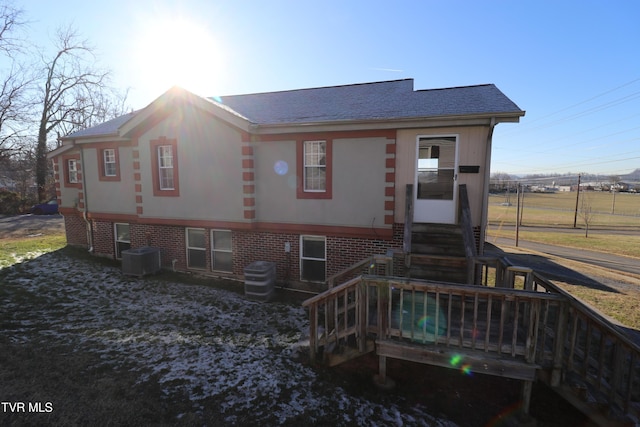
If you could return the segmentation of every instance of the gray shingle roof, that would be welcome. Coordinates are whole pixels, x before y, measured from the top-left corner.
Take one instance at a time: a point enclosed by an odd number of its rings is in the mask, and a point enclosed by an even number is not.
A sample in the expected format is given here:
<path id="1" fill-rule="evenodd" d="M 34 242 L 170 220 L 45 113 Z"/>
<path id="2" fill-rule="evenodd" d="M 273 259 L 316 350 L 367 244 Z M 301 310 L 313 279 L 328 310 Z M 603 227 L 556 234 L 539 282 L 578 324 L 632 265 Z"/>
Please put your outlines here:
<path id="1" fill-rule="evenodd" d="M 401 119 L 476 114 L 509 113 L 522 113 L 519 107 L 508 98 L 494 84 L 438 89 L 413 91 L 413 79 L 401 80 L 276 92 L 218 97 L 214 99 L 236 111 L 258 125 L 357 120 Z"/>
<path id="2" fill-rule="evenodd" d="M 118 117 L 98 125 L 78 131 L 69 135 L 68 138 L 79 138 L 95 136 L 117 135 L 119 127 L 135 116 L 139 111 L 135 111 Z"/>
<path id="3" fill-rule="evenodd" d="M 338 121 L 385 120 L 469 115 L 510 114 L 519 116 L 525 113 L 493 84 L 414 91 L 412 78 L 400 80 L 274 92 L 207 98 L 208 101 L 257 125 L 269 125 L 315 123 Z M 140 111 L 127 114 L 91 128 L 85 129 L 68 136 L 67 138 L 77 138 L 97 136 L 117 135 L 118 129 Z"/>

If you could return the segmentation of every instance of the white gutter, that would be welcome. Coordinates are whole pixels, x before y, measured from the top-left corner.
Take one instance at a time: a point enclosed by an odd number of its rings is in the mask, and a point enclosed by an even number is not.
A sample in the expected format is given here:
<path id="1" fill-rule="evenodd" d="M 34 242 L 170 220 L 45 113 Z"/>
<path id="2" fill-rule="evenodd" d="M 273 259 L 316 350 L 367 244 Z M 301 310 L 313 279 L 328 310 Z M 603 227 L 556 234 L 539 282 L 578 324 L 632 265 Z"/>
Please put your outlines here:
<path id="1" fill-rule="evenodd" d="M 87 232 L 89 251 L 92 254 L 94 250 L 93 245 L 93 232 L 92 225 L 87 216 L 88 212 L 88 199 L 86 181 L 85 168 L 84 155 L 84 151 L 81 147 L 77 147 L 80 149 L 81 163 L 81 168 L 83 191 L 84 199 L 83 218 L 88 228 Z"/>
<path id="2" fill-rule="evenodd" d="M 486 237 L 486 231 L 488 224 L 488 199 L 490 179 L 490 169 L 492 145 L 492 138 L 496 122 L 495 117 L 492 117 L 488 132 L 485 157 L 485 172 L 483 190 L 483 196 L 480 225 L 481 224 L 479 248 L 478 254 L 482 256 L 484 252 L 484 244 Z"/>

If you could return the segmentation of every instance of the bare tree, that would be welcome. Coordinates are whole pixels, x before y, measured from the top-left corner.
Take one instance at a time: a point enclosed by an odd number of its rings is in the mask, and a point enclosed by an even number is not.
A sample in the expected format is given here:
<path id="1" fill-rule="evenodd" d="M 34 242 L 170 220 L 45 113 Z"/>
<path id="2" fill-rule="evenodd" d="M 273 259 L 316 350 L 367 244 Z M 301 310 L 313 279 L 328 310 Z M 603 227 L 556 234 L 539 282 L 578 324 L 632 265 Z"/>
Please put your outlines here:
<path id="1" fill-rule="evenodd" d="M 0 82 L 0 158 L 4 158 L 9 157 L 22 149 L 28 140 L 26 136 L 26 130 L 29 125 L 29 117 L 30 109 L 32 105 L 28 97 L 30 86 L 32 81 L 21 67 L 17 66 L 9 71 Z"/>
<path id="2" fill-rule="evenodd" d="M 0 159 L 8 157 L 18 151 L 21 147 L 27 122 L 29 106 L 28 99 L 28 91 L 31 81 L 25 69 L 15 60 L 15 54 L 22 52 L 25 42 L 21 37 L 20 32 L 27 22 L 23 20 L 23 11 L 14 7 L 10 4 L 0 4 L 0 54 L 4 54 L 9 60 L 9 68 L 5 70 L 0 70 L 1 75 L 0 80 Z"/>
<path id="3" fill-rule="evenodd" d="M 73 111 L 69 116 L 69 120 L 62 122 L 57 130 L 57 134 L 62 135 L 68 135 L 79 130 L 85 129 L 105 122 L 116 117 L 126 114 L 129 110 L 126 103 L 128 94 L 128 91 L 121 92 L 115 89 L 105 87 L 101 87 L 96 90 L 92 90 L 87 93 L 88 97 L 84 97 L 77 99 L 78 108 Z"/>
<path id="4" fill-rule="evenodd" d="M 46 200 L 46 178 L 48 165 L 46 157 L 48 149 L 47 139 L 50 134 L 64 125 L 71 126 L 78 125 L 73 121 L 80 117 L 89 117 L 95 107 L 92 103 L 87 101 L 98 92 L 107 87 L 109 72 L 98 68 L 95 62 L 94 50 L 86 41 L 81 39 L 76 31 L 71 26 L 57 31 L 55 40 L 56 52 L 51 58 L 42 55 L 41 60 L 43 64 L 43 76 L 38 98 L 41 111 L 38 122 L 36 157 L 36 181 L 38 189 L 38 198 L 42 201 Z"/>
<path id="5" fill-rule="evenodd" d="M 25 12 L 21 9 L 15 8 L 11 3 L 0 4 L 0 52 L 2 52 L 8 56 L 13 56 L 14 53 L 21 51 L 24 46 L 24 39 L 18 35 L 19 31 L 24 27 L 27 22 L 23 18 Z"/>
<path id="6" fill-rule="evenodd" d="M 588 238 L 589 227 L 594 215 L 592 211 L 592 204 L 591 197 L 590 193 L 584 192 L 581 201 L 579 212 L 580 217 L 585 225 L 585 238 Z"/>

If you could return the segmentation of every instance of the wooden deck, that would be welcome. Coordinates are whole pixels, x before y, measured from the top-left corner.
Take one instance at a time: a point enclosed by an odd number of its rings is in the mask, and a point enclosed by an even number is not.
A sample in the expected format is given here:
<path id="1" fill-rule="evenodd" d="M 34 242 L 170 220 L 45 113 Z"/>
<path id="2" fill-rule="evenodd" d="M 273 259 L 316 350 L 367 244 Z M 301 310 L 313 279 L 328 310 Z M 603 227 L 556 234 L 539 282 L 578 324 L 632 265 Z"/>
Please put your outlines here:
<path id="1" fill-rule="evenodd" d="M 310 355 L 313 363 L 320 359 L 331 365 L 374 350 L 380 359 L 379 380 L 386 381 L 386 357 L 522 380 L 525 413 L 528 409 L 532 382 L 542 381 L 551 386 L 600 425 L 632 425 L 640 419 L 640 348 L 594 311 L 531 270 L 514 268 L 496 260 L 478 259 L 475 264 L 483 276 L 473 280 L 486 285 L 471 285 L 418 281 L 399 277 L 360 275 L 304 302 L 310 313 Z M 375 271 L 375 259 L 365 263 L 370 271 Z M 522 289 L 513 289 L 517 277 L 521 277 Z M 493 284 L 485 280 L 492 268 Z M 378 261 L 390 265 L 389 259 L 378 257 Z"/>

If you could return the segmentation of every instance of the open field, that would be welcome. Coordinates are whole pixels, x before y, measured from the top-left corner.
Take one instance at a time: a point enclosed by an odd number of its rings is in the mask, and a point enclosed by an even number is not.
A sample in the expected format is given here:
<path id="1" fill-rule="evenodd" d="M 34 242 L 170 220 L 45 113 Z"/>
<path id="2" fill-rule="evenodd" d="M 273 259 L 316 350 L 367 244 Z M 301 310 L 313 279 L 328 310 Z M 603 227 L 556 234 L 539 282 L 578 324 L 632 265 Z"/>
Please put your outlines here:
<path id="1" fill-rule="evenodd" d="M 590 206 L 593 216 L 589 227 L 640 227 L 640 194 L 628 193 L 615 193 L 615 205 L 613 194 L 605 192 L 581 192 L 578 207 L 577 227 L 584 227 L 584 222 L 581 216 L 582 206 Z M 521 207 L 522 224 L 529 225 L 538 225 L 572 227 L 576 216 L 576 203 L 577 193 L 572 192 L 547 194 L 543 193 L 525 193 Z M 489 222 L 499 224 L 516 224 L 517 200 L 516 194 L 489 195 Z"/>
<path id="2" fill-rule="evenodd" d="M 525 193 L 524 201 L 521 207 L 521 225 L 527 226 L 527 230 L 521 230 L 518 238 L 547 244 L 593 250 L 640 258 L 640 194 L 616 193 L 615 215 L 611 215 L 612 203 L 612 194 L 600 192 L 581 193 L 581 198 L 588 199 L 593 215 L 589 224 L 589 237 L 585 238 L 586 225 L 579 209 L 575 228 L 583 231 L 576 233 L 568 233 L 573 227 L 576 216 L 575 206 L 576 202 L 576 193 L 559 193 L 553 194 Z M 493 237 L 504 237 L 513 238 L 515 234 L 513 228 L 516 222 L 517 207 L 515 194 L 509 198 L 504 195 L 491 195 L 489 199 L 489 214 L 488 242 Z M 511 205 L 506 205 L 508 199 Z"/>

